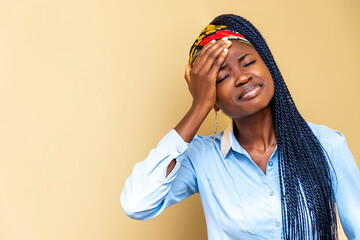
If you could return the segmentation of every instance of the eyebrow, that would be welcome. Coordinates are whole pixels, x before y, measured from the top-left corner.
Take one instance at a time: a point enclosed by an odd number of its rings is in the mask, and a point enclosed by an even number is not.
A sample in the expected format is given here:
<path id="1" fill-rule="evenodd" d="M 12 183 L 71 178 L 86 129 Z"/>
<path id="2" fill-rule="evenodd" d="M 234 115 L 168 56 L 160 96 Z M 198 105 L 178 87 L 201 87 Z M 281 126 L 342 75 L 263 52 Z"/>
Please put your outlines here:
<path id="1" fill-rule="evenodd" d="M 245 54 L 241 56 L 238 58 L 238 62 L 242 62 L 240 61 L 244 60 L 245 57 L 249 55 L 249 53 L 248 53 L 246 54 Z M 220 71 L 227 67 L 227 64 L 223 65 L 222 65 L 219 70 Z"/>

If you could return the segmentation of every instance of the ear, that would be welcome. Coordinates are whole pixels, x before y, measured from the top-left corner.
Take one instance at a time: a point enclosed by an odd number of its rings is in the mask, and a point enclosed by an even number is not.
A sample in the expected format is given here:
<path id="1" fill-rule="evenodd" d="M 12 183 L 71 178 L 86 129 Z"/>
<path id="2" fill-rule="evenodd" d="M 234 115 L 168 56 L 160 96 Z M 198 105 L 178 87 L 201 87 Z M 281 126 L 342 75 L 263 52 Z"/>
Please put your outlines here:
<path id="1" fill-rule="evenodd" d="M 190 84 L 190 75 L 191 67 L 188 63 L 185 67 L 185 72 L 184 77 L 188 85 Z"/>

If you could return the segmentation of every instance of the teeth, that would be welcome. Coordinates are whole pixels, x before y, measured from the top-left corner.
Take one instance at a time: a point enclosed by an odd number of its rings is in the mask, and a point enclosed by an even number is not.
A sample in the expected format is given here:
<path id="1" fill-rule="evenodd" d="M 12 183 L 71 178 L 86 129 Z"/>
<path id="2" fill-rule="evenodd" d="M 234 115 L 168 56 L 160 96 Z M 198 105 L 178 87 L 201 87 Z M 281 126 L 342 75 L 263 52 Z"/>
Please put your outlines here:
<path id="1" fill-rule="evenodd" d="M 240 96 L 240 99 L 248 93 L 254 89 L 260 86 L 258 85 L 252 85 L 247 87 L 246 87 Z"/>

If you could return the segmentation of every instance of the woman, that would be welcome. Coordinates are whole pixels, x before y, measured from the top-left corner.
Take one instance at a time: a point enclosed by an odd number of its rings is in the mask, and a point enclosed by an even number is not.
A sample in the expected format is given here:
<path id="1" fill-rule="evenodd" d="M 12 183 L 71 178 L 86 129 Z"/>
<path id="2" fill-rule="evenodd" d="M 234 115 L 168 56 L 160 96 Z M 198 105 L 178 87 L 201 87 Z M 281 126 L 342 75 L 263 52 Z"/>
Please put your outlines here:
<path id="1" fill-rule="evenodd" d="M 185 78 L 193 98 L 193 104 L 179 124 L 164 137 L 146 159 L 135 166 L 132 175 L 127 179 L 121 195 L 122 208 L 128 216 L 138 219 L 149 219 L 158 215 L 166 208 L 196 193 L 200 194 L 205 214 L 209 239 L 337 239 L 337 212 L 348 239 L 360 239 L 360 174 L 343 135 L 324 126 L 306 123 L 298 111 L 284 82 L 265 40 L 253 25 L 242 17 L 231 15 L 221 15 L 214 19 L 202 32 L 191 48 L 189 64 L 185 67 Z M 207 137 L 197 136 L 196 133 L 206 116 L 213 109 L 220 109 L 234 120 L 227 130 L 216 135 Z"/>

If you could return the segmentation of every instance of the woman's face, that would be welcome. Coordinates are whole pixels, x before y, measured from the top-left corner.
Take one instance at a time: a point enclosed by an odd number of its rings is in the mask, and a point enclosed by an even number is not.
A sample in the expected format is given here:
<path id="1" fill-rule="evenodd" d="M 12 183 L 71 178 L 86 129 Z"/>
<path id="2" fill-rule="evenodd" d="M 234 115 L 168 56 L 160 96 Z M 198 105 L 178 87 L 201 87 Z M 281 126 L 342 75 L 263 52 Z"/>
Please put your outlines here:
<path id="1" fill-rule="evenodd" d="M 253 46 L 238 41 L 233 41 L 227 56 L 217 76 L 216 95 L 216 105 L 226 114 L 235 119 L 249 116 L 254 114 L 267 107 L 274 94 L 274 86 L 272 77 L 268 69 L 260 56 Z"/>

